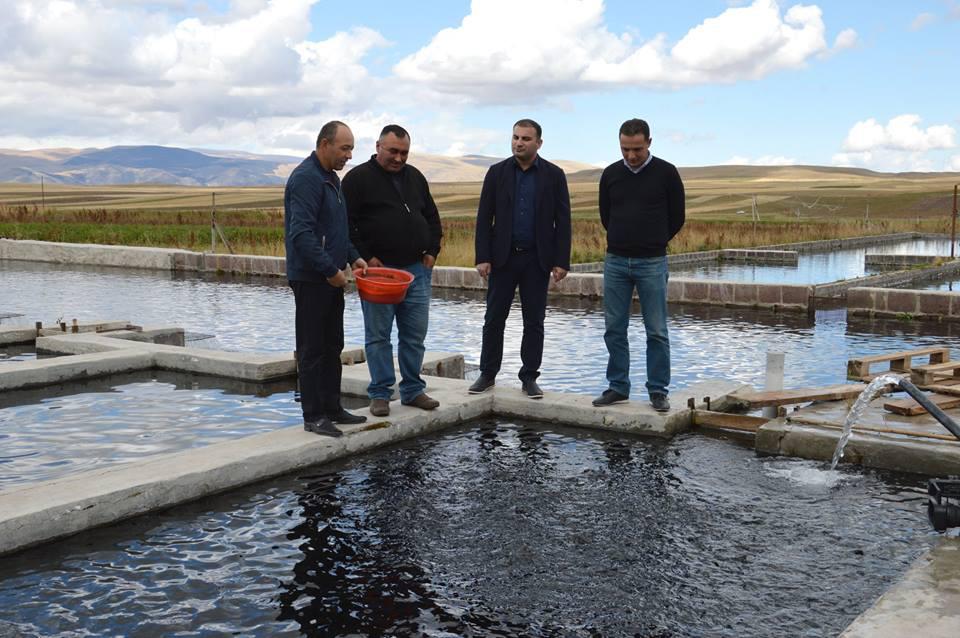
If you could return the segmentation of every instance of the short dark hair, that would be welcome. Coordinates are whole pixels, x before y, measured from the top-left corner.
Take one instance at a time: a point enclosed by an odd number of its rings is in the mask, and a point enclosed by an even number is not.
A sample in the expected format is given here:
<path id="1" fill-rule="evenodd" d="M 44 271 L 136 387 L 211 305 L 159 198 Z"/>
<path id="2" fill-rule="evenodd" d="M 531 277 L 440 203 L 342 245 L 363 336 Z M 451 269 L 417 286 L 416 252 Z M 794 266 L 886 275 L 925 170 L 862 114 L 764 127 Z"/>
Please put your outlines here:
<path id="1" fill-rule="evenodd" d="M 620 126 L 619 134 L 624 136 L 631 137 L 642 133 L 646 139 L 650 140 L 650 128 L 648 124 L 645 120 L 634 118 L 626 121 Z"/>
<path id="2" fill-rule="evenodd" d="M 316 146 L 319 147 L 322 140 L 326 139 L 329 143 L 333 143 L 338 130 L 340 126 L 346 126 L 343 122 L 334 120 L 323 125 L 317 137 Z"/>
<path id="3" fill-rule="evenodd" d="M 398 138 L 402 139 L 410 137 L 408 132 L 402 127 L 396 124 L 389 124 L 382 129 L 379 138 L 382 139 L 386 136 L 392 133 Z"/>
<path id="4" fill-rule="evenodd" d="M 518 127 L 529 128 L 533 128 L 536 132 L 538 141 L 542 136 L 542 129 L 540 125 L 535 121 L 528 118 L 524 118 L 519 120 L 514 124 L 514 128 Z"/>

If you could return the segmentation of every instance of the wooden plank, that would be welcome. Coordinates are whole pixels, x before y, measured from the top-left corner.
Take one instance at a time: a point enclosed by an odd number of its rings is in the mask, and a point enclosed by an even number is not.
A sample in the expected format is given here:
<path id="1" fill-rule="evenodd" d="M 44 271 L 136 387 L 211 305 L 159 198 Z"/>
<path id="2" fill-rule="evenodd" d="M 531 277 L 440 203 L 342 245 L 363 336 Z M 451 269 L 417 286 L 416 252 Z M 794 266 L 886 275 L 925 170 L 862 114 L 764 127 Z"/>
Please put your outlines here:
<path id="1" fill-rule="evenodd" d="M 862 379 L 871 375 L 870 365 L 874 363 L 890 362 L 889 370 L 896 372 L 910 371 L 913 357 L 928 356 L 930 365 L 950 361 L 949 347 L 931 347 L 885 354 L 867 356 L 848 360 L 847 367 L 847 377 L 853 379 Z"/>
<path id="2" fill-rule="evenodd" d="M 777 406 L 816 401 L 842 400 L 859 396 L 867 385 L 864 384 L 844 384 L 828 387 L 756 392 L 737 392 L 730 395 L 733 400 L 747 404 L 752 408 L 756 407 Z"/>
<path id="3" fill-rule="evenodd" d="M 734 414 L 702 410 L 693 410 L 692 417 L 693 424 L 699 427 L 755 432 L 762 425 L 770 421 L 768 418 L 748 415 Z"/>
<path id="4" fill-rule="evenodd" d="M 858 426 L 856 424 L 853 428 L 854 433 L 883 433 L 894 434 L 918 438 L 927 438 L 960 443 L 960 440 L 951 434 L 943 434 L 910 430 L 901 428 L 877 427 Z M 831 429 L 842 430 L 844 429 L 843 425 L 827 422 L 799 419 L 791 419 L 790 422 L 798 425 L 820 427 Z"/>
<path id="5" fill-rule="evenodd" d="M 887 411 L 906 416 L 914 416 L 926 413 L 928 411 L 912 398 L 886 402 L 883 406 Z M 960 396 L 955 396 L 940 394 L 932 394 L 927 396 L 936 406 L 942 409 L 948 409 L 960 406 Z"/>
<path id="6" fill-rule="evenodd" d="M 911 371 L 911 380 L 918 385 L 927 385 L 935 383 L 937 378 L 950 377 L 960 377 L 960 361 L 950 361 L 943 363 L 926 365 L 914 367 Z"/>
<path id="7" fill-rule="evenodd" d="M 939 382 L 922 387 L 922 389 L 942 395 L 960 396 L 960 380 L 953 381 L 952 379 L 948 382 Z"/>

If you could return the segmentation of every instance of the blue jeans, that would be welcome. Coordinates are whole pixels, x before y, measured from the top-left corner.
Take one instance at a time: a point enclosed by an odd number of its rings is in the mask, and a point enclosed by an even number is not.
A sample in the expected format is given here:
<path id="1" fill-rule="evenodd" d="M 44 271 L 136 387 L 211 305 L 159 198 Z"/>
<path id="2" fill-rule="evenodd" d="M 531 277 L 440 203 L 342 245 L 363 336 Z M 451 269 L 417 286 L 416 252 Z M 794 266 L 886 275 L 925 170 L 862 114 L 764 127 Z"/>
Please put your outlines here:
<path id="1" fill-rule="evenodd" d="M 609 355 L 607 373 L 609 388 L 625 396 L 630 396 L 630 352 L 627 332 L 629 323 L 633 291 L 637 289 L 646 336 L 646 386 L 648 393 L 667 393 L 670 380 L 670 350 L 667 323 L 667 290 L 668 270 L 666 257 L 642 258 L 628 258 L 606 253 L 604 268 L 604 295 L 605 329 L 604 338 Z"/>
<path id="2" fill-rule="evenodd" d="M 420 375 L 425 351 L 424 340 L 427 332 L 432 285 L 432 270 L 427 268 L 420 262 L 403 266 L 389 265 L 412 273 L 416 277 L 408 289 L 404 300 L 398 304 L 377 304 L 361 300 L 365 332 L 365 352 L 371 379 L 368 389 L 368 396 L 372 399 L 389 399 L 392 393 L 392 386 L 396 383 L 391 335 L 395 319 L 399 336 L 397 354 L 402 381 L 399 386 L 401 402 L 409 402 L 424 391 L 426 384 Z"/>

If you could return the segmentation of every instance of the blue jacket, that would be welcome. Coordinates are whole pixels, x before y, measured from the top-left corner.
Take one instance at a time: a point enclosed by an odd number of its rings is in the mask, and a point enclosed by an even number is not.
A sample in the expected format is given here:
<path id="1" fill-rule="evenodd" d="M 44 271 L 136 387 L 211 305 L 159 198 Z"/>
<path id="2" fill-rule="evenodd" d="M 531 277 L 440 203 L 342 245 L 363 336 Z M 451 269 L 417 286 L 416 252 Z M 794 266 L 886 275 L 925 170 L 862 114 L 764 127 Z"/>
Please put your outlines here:
<path id="1" fill-rule="evenodd" d="M 484 180 L 478 207 L 475 241 L 475 263 L 490 262 L 495 269 L 501 267 L 506 263 L 511 251 L 516 174 L 516 160 L 512 157 L 490 166 Z M 569 271 L 571 247 L 571 214 L 569 194 L 565 175 L 561 169 L 541 157 L 538 169 L 536 189 L 536 208 L 534 212 L 534 224 L 535 244 L 542 270 L 549 272 L 555 265 Z"/>
<path id="2" fill-rule="evenodd" d="M 291 281 L 324 281 L 358 258 L 359 254 L 350 242 L 346 204 L 341 192 L 339 179 L 334 172 L 324 170 L 314 152 L 293 170 L 287 181 L 284 196 L 284 230 L 287 278 Z"/>

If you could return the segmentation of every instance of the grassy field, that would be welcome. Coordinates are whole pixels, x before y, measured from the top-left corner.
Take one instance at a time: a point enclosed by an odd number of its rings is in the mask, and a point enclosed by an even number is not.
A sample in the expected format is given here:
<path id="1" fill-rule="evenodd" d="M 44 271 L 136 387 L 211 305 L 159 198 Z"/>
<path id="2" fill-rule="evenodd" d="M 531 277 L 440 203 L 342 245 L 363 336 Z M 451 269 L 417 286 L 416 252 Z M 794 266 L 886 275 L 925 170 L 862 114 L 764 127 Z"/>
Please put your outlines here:
<path id="1" fill-rule="evenodd" d="M 670 247 L 672 253 L 908 231 L 949 232 L 953 185 L 960 180 L 959 174 L 877 174 L 864 171 L 815 167 L 709 167 L 682 169 L 687 192 L 688 222 Z M 0 237 L 71 242 L 177 247 L 192 250 L 209 250 L 211 208 L 215 200 L 217 220 L 236 253 L 282 256 L 282 187 L 202 188 L 167 186 L 111 186 L 87 187 L 47 185 L 42 195 L 38 185 L 0 184 Z M 480 189 L 480 183 L 432 183 L 432 191 L 442 216 L 445 236 L 440 265 L 473 265 L 473 222 Z M 605 243 L 597 212 L 597 170 L 571 175 L 570 182 L 574 227 L 573 262 L 601 260 Z M 760 222 L 751 220 L 754 197 Z"/>

